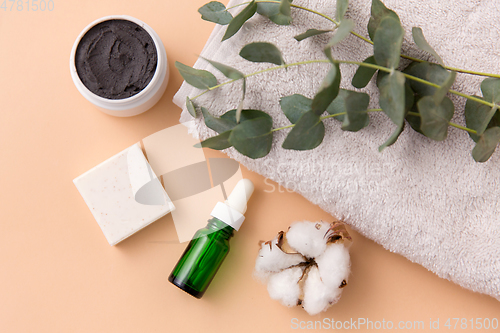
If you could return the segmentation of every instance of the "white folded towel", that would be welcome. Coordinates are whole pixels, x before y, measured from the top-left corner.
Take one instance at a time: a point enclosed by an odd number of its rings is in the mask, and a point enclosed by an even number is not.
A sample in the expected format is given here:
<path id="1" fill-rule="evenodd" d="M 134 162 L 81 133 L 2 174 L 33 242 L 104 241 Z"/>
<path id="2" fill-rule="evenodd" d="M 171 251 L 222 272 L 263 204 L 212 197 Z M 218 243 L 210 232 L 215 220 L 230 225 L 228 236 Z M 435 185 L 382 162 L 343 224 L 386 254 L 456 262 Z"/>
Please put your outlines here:
<path id="1" fill-rule="evenodd" d="M 472 290 L 500 298 L 500 150 L 485 163 L 475 163 L 470 155 L 474 144 L 466 132 L 451 127 L 446 141 L 435 142 L 413 131 L 408 126 L 394 145 L 379 153 L 377 148 L 394 132 L 395 126 L 384 114 L 372 114 L 370 126 L 356 133 L 341 131 L 339 122 L 333 119 L 325 120 L 326 134 L 322 144 L 314 150 L 300 152 L 280 148 L 288 130 L 275 132 L 273 147 L 268 156 L 255 160 L 243 156 L 230 147 L 225 153 L 250 169 L 294 190 L 336 217 L 345 221 L 356 230 L 393 252 L 398 253 L 443 277 Z M 430 0 L 384 0 L 385 5 L 399 15 L 406 32 L 403 48 L 407 55 L 429 59 L 429 55 L 419 51 L 412 41 L 410 29 L 414 26 L 421 27 L 427 39 L 448 66 L 500 74 L 499 25 L 500 2 L 496 0 Z M 319 16 L 292 7 L 293 24 L 289 26 L 278 26 L 257 14 L 233 37 L 221 43 L 226 26 L 216 26 L 201 55 L 206 58 L 227 64 L 247 74 L 273 65 L 249 63 L 238 55 L 240 49 L 249 42 L 264 41 L 274 43 L 282 52 L 287 63 L 311 59 L 325 58 L 322 49 L 330 36 L 321 35 L 298 42 L 292 37 L 310 28 L 331 29 L 333 24 Z M 280 97 L 298 93 L 312 98 L 329 68 L 329 64 L 310 64 L 267 73 L 247 78 L 247 96 L 243 108 L 263 110 L 273 116 L 274 128 L 289 125 L 279 105 Z M 241 83 L 234 83 L 210 92 L 197 99 L 197 104 L 205 107 L 215 116 L 237 107 L 241 96 Z M 372 54 L 372 46 L 354 37 L 350 36 L 334 49 L 334 58 L 361 61 Z M 370 16 L 371 0 L 351 0 L 347 15 L 356 22 L 356 31 L 367 37 L 366 25 Z M 481 77 L 459 74 L 453 88 L 468 94 L 480 94 Z M 295 3 L 335 17 L 335 0 L 294 0 Z M 200 91 L 184 83 L 174 98 L 175 103 L 183 108 L 181 123 L 191 118 L 184 106 L 186 96 L 194 97 Z M 204 139 L 215 134 L 199 118 L 191 129 L 192 133 Z M 342 88 L 353 89 L 350 83 L 356 67 L 342 64 Z M 464 99 L 451 96 L 456 108 L 454 122 L 464 124 Z M 370 107 L 378 108 L 378 92 L 372 81 L 364 90 L 371 95 Z M 194 67 L 212 71 L 221 83 L 228 80 L 200 58 Z M 243 2 L 234 0 L 227 7 Z M 243 7 L 232 10 L 235 14 Z"/>

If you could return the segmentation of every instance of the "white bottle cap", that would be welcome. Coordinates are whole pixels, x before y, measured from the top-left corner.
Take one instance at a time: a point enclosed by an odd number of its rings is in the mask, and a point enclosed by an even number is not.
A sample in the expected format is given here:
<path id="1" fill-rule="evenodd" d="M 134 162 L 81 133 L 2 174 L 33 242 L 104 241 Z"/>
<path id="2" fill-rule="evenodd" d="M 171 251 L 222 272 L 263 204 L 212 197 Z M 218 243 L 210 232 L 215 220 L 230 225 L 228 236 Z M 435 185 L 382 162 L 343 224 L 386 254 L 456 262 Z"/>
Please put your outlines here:
<path id="1" fill-rule="evenodd" d="M 218 202 L 210 215 L 216 218 L 227 224 L 237 231 L 239 230 L 245 218 L 243 214 L 246 212 L 247 207 L 247 203 L 254 190 L 254 184 L 248 179 L 242 179 L 237 184 L 228 198 L 224 203 Z"/>

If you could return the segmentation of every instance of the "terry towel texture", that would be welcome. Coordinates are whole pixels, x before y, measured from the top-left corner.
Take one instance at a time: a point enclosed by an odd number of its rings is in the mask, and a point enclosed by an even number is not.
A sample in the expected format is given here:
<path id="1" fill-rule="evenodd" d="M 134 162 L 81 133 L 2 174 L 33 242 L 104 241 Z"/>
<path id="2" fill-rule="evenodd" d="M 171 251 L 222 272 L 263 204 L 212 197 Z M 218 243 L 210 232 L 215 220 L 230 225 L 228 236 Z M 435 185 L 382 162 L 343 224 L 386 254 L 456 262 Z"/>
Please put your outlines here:
<path id="1" fill-rule="evenodd" d="M 275 132 L 272 151 L 264 158 L 253 160 L 241 155 L 232 148 L 224 151 L 231 157 L 256 172 L 294 190 L 369 238 L 423 266 L 440 276 L 472 290 L 500 298 L 500 151 L 496 152 L 486 164 L 475 163 L 470 155 L 474 144 L 466 132 L 451 127 L 445 142 L 434 142 L 406 127 L 396 144 L 379 153 L 378 148 L 396 128 L 384 114 L 372 113 L 370 126 L 356 133 L 341 131 L 339 122 L 333 119 L 325 120 L 326 134 L 322 144 L 314 150 L 300 152 L 282 149 L 281 145 L 289 129 Z M 497 0 L 447 0 L 431 1 L 409 0 L 384 0 L 385 4 L 399 15 L 406 32 L 403 48 L 407 55 L 429 59 L 429 55 L 419 51 L 412 41 L 411 27 L 420 26 L 428 40 L 448 66 L 492 73 L 500 73 L 499 29 L 498 16 L 500 4 Z M 278 26 L 257 14 L 233 37 L 221 43 L 226 26 L 216 26 L 201 55 L 206 58 L 227 64 L 247 73 L 273 66 L 268 64 L 254 64 L 238 56 L 239 50 L 246 44 L 256 41 L 267 41 L 279 46 L 287 63 L 312 59 L 325 59 L 322 50 L 330 35 L 317 36 L 298 42 L 292 37 L 310 28 L 331 29 L 332 24 L 320 16 L 292 8 L 293 23 L 289 26 Z M 280 97 L 298 93 L 312 98 L 329 68 L 329 64 L 310 64 L 253 76 L 247 79 L 247 96 L 243 108 L 263 110 L 273 116 L 274 128 L 289 125 L 279 106 Z M 237 107 L 241 94 L 241 83 L 237 82 L 212 91 L 196 99 L 196 103 L 207 108 L 215 116 Z M 336 59 L 362 61 L 372 53 L 372 46 L 351 35 L 333 50 Z M 351 0 L 347 15 L 356 22 L 356 31 L 367 37 L 366 27 L 370 14 L 371 0 Z M 453 89 L 470 94 L 480 94 L 481 77 L 459 74 Z M 294 0 L 294 4 L 314 9 L 333 17 L 335 13 L 335 0 Z M 174 98 L 175 103 L 184 108 L 180 122 L 192 119 L 184 107 L 186 95 L 192 97 L 201 91 L 184 83 Z M 192 133 L 204 139 L 215 134 L 199 118 L 191 128 Z M 343 88 L 354 89 L 350 83 L 356 66 L 341 65 Z M 463 124 L 464 99 L 451 96 L 456 108 L 455 123 Z M 194 67 L 212 71 L 221 83 L 228 80 L 200 58 Z M 373 81 L 363 90 L 370 94 L 372 107 L 378 107 L 378 93 Z M 230 1 L 228 7 L 243 1 Z"/>

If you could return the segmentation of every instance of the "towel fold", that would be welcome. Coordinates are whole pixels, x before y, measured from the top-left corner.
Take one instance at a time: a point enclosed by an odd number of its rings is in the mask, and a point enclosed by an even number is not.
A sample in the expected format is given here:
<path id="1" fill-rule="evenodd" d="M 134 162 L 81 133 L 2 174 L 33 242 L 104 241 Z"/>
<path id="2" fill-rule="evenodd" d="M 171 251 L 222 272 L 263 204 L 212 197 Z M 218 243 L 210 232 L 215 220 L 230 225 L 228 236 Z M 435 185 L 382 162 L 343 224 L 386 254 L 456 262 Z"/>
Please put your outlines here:
<path id="1" fill-rule="evenodd" d="M 250 169 L 297 192 L 372 240 L 443 277 L 469 289 L 500 299 L 500 151 L 495 152 L 487 163 L 475 163 L 470 154 L 475 144 L 464 131 L 450 127 L 448 137 L 444 142 L 434 142 L 407 127 L 395 144 L 378 153 L 378 147 L 394 132 L 395 126 L 384 114 L 370 114 L 371 122 L 368 127 L 356 133 L 341 131 L 339 122 L 333 119 L 325 120 L 326 133 L 323 142 L 318 148 L 308 151 L 284 150 L 281 146 L 288 130 L 275 132 L 272 151 L 265 157 L 253 161 L 231 148 L 224 152 Z M 411 27 L 420 26 L 427 39 L 448 66 L 500 74 L 500 55 L 497 47 L 500 34 L 498 19 L 500 3 L 495 0 L 430 1 L 410 0 L 384 0 L 385 5 L 399 15 L 406 32 L 403 46 L 404 54 L 430 60 L 430 55 L 418 50 L 412 41 Z M 201 55 L 206 58 L 232 66 L 247 74 L 273 65 L 249 63 L 238 55 L 240 49 L 249 42 L 264 41 L 274 43 L 282 52 L 286 63 L 312 59 L 325 59 L 322 49 L 329 38 L 328 34 L 314 37 L 298 42 L 292 37 L 310 28 L 332 29 L 332 23 L 312 13 L 292 8 L 293 23 L 289 26 L 278 26 L 258 14 L 249 20 L 235 36 L 220 43 L 227 26 L 216 26 Z M 270 114 L 275 128 L 290 124 L 278 104 L 281 97 L 297 93 L 312 98 L 329 68 L 330 64 L 308 64 L 249 77 L 244 108 L 262 110 Z M 197 104 L 205 107 L 215 116 L 237 107 L 241 96 L 241 83 L 234 83 L 223 86 L 196 99 Z M 372 46 L 351 35 L 334 49 L 334 58 L 361 61 L 373 53 Z M 367 37 L 366 27 L 370 14 L 371 0 L 352 0 L 347 15 L 356 22 L 355 31 Z M 459 74 L 453 88 L 464 93 L 480 95 L 481 77 Z M 294 3 L 335 17 L 335 2 L 328 0 L 294 0 Z M 184 105 L 186 96 L 193 97 L 201 91 L 184 83 L 174 98 L 174 102 L 184 108 L 180 122 L 192 119 Z M 216 133 L 206 127 L 200 118 L 189 128 L 195 136 L 205 139 Z M 354 89 L 350 83 L 356 68 L 350 65 L 341 65 L 343 88 Z M 456 110 L 453 122 L 464 124 L 464 99 L 452 95 Z M 370 107 L 378 108 L 378 91 L 372 81 L 364 90 L 371 96 Z M 227 80 L 203 59 L 196 61 L 195 67 L 212 71 L 221 83 Z M 233 0 L 228 7 L 244 1 Z M 409 64 L 402 60 L 401 67 Z"/>

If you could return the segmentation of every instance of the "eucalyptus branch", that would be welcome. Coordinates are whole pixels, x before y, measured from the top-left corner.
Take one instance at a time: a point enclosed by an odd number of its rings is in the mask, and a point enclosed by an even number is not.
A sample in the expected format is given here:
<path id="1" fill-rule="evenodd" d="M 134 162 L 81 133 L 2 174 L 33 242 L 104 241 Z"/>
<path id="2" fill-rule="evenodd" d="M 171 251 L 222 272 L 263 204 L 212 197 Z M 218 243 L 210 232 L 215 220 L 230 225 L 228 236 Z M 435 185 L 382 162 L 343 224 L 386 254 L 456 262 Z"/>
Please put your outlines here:
<path id="1" fill-rule="evenodd" d="M 444 68 L 451 71 L 467 74 L 487 77 L 500 78 L 500 74 L 488 73 L 483 72 L 457 68 L 443 65 Z M 331 17 L 327 15 L 312 9 L 291 3 L 290 5 L 291 7 L 306 11 L 324 18 L 334 24 L 336 29 L 341 23 Z M 352 30 L 349 32 L 356 37 L 372 45 L 375 44 L 371 40 Z M 401 57 L 411 61 L 420 62 L 424 62 L 424 60 L 403 54 L 400 54 Z M 256 0 L 255 3 L 271 3 L 280 4 L 280 1 L 266 0 Z M 247 5 L 251 2 L 243 2 L 243 3 L 235 5 L 226 9 L 227 10 L 233 9 L 245 5 Z"/>
<path id="2" fill-rule="evenodd" d="M 206 125 L 220 134 L 202 142 L 201 146 L 216 149 L 233 148 L 250 158 L 261 158 L 269 153 L 273 143 L 273 133 L 285 129 L 291 129 L 282 145 L 284 149 L 304 150 L 313 149 L 322 143 L 325 133 L 324 119 L 335 118 L 342 123 L 341 130 L 355 132 L 369 126 L 369 112 L 384 112 L 397 127 L 395 132 L 378 148 L 381 150 L 395 143 L 407 122 L 415 131 L 438 142 L 446 139 L 449 126 L 468 132 L 476 144 L 471 154 L 476 161 L 484 162 L 493 154 L 500 139 L 500 75 L 470 71 L 444 66 L 442 59 L 427 42 L 421 28 L 413 27 L 412 34 L 416 45 L 437 60 L 436 64 L 401 54 L 404 30 L 396 13 L 389 9 L 379 0 L 372 0 L 372 10 L 368 28 L 369 39 L 353 31 L 354 21 L 343 18 L 348 8 L 348 0 L 337 0 L 337 11 L 335 19 L 315 10 L 293 4 L 288 0 L 254 0 L 226 9 L 222 3 L 212 1 L 199 9 L 203 19 L 228 26 L 222 40 L 230 38 L 238 32 L 246 21 L 257 12 L 279 25 L 291 24 L 291 8 L 304 10 L 327 19 L 336 26 L 331 30 L 311 29 L 295 37 L 297 41 L 334 31 L 334 35 L 326 45 L 325 52 L 327 59 L 317 59 L 286 64 L 279 49 L 273 44 L 263 42 L 247 43 L 240 52 L 240 56 L 249 61 L 271 63 L 277 65 L 245 75 L 232 67 L 205 59 L 230 80 L 219 84 L 213 74 L 205 70 L 198 70 L 182 64 L 175 63 L 186 82 L 204 91 L 193 97 L 186 97 L 186 106 L 193 118 L 198 116 L 197 108 L 201 110 Z M 246 78 L 275 70 L 315 63 L 329 63 L 331 67 L 315 95 L 312 99 L 299 94 L 281 97 L 280 107 L 291 124 L 273 129 L 273 119 L 263 111 L 242 108 L 247 87 Z M 194 100 L 208 92 L 241 80 L 243 96 L 237 109 L 228 111 L 220 117 L 214 117 L 205 107 L 195 105 Z M 373 55 L 363 61 L 339 60 L 333 58 L 331 48 L 346 38 L 350 33 L 373 46 Z M 340 89 L 341 73 L 340 64 L 357 65 L 358 69 L 352 80 L 352 85 L 359 89 L 366 87 L 378 71 L 377 86 L 380 92 L 378 109 L 367 109 L 371 98 L 368 94 L 354 90 Z M 451 89 L 458 72 L 487 76 L 481 83 L 482 97 L 473 96 Z M 467 99 L 465 107 L 466 127 L 451 122 L 455 111 L 452 101 L 446 96 L 448 92 Z M 412 61 L 404 70 L 398 71 L 401 56 Z M 234 18 L 228 10 L 245 5 Z"/>
<path id="3" fill-rule="evenodd" d="M 279 69 L 308 64 L 319 63 L 330 63 L 330 61 L 326 59 L 319 59 L 315 60 L 310 60 L 281 65 L 268 68 L 244 75 L 245 78 Z M 393 70 L 389 68 L 377 65 L 362 62 L 341 60 L 333 60 L 337 63 L 356 65 L 383 71 L 389 73 L 393 72 Z M 453 90 L 449 90 L 450 93 L 460 96 L 491 107 L 495 107 L 495 104 L 486 101 L 476 97 Z M 220 84 L 208 88 L 201 93 L 189 99 L 194 100 L 211 91 L 241 79 L 239 78 L 224 82 Z M 435 88 L 441 88 L 441 86 L 432 82 L 408 74 L 402 73 L 405 77 L 411 80 L 425 84 Z"/>

